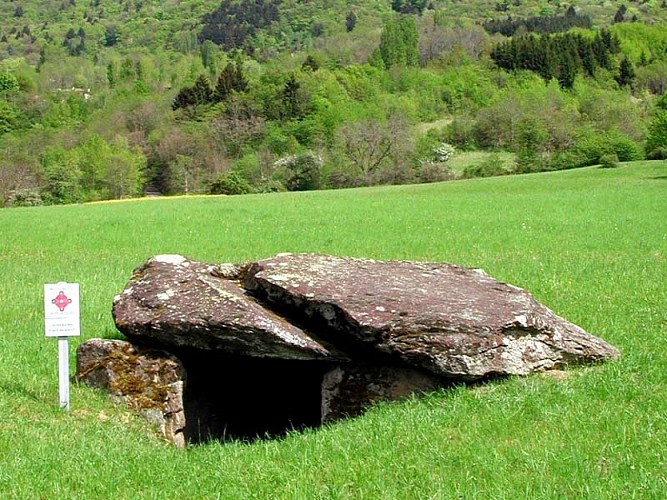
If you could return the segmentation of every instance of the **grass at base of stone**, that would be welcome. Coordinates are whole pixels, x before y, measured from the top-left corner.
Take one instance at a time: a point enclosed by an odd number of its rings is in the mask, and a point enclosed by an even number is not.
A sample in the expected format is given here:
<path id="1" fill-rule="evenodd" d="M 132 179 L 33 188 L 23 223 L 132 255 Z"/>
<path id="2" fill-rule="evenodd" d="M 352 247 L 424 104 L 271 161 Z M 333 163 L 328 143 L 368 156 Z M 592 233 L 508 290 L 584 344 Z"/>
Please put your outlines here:
<path id="1" fill-rule="evenodd" d="M 667 172 L 663 162 L 644 162 L 610 170 L 594 169 L 436 184 L 324 192 L 207 198 L 0 210 L 0 464 L 0 498 L 456 498 L 659 498 L 667 489 L 667 356 L 664 346 L 667 327 Z M 122 289 L 133 268 L 155 253 L 178 253 L 213 262 L 261 258 L 283 251 L 314 251 L 367 257 L 448 261 L 483 268 L 496 277 L 526 288 L 558 313 L 621 348 L 622 359 L 602 365 L 568 370 L 561 379 L 538 375 L 445 390 L 418 399 L 380 404 L 360 417 L 280 439 L 247 444 L 214 442 L 178 451 L 162 441 L 141 419 L 111 401 L 101 392 L 74 383 L 69 414 L 57 408 L 57 341 L 43 338 L 42 284 L 62 280 L 81 282 L 82 338 L 71 340 L 71 351 L 86 338 L 116 336 L 110 315 L 112 297 Z"/>

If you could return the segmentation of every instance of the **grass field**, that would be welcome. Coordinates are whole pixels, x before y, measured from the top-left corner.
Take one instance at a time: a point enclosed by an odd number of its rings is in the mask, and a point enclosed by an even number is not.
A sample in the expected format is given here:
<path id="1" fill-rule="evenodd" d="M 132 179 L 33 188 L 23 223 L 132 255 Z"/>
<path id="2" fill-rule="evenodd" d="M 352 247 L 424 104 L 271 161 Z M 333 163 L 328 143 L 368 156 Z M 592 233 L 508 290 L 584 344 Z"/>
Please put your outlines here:
<path id="1" fill-rule="evenodd" d="M 389 498 L 587 498 L 664 498 L 667 491 L 667 164 L 642 161 L 615 169 L 591 169 L 433 184 L 338 191 L 184 199 L 0 210 L 0 498 Z M 265 257 L 283 251 L 311 251 L 365 257 L 447 261 L 482 268 L 499 279 L 527 288 L 555 311 L 620 348 L 623 358 L 603 365 L 570 370 L 563 379 L 538 375 L 440 391 L 423 398 L 378 405 L 361 417 L 277 440 L 247 444 L 215 442 L 178 450 L 161 441 L 144 422 L 97 391 L 74 384 L 70 413 L 58 409 L 56 341 L 43 338 L 42 285 L 62 279 L 81 283 L 83 336 L 72 344 L 97 336 L 116 336 L 110 316 L 112 297 L 122 289 L 133 268 L 155 253 L 178 253 L 215 263 Z"/>

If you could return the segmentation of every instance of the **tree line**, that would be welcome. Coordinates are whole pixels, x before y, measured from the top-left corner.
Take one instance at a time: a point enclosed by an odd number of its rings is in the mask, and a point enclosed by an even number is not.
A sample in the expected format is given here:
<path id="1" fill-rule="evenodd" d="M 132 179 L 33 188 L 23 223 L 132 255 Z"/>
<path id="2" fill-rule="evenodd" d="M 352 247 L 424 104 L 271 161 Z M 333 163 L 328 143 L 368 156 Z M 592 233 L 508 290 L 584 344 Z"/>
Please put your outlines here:
<path id="1" fill-rule="evenodd" d="M 525 69 L 537 73 L 547 82 L 555 77 L 563 88 L 571 89 L 576 75 L 583 72 L 590 77 L 595 77 L 596 69 L 601 68 L 609 70 L 613 69 L 613 56 L 620 52 L 620 40 L 607 29 L 602 29 L 592 38 L 576 33 L 569 33 L 539 36 L 532 34 L 516 36 L 495 46 L 491 52 L 491 57 L 498 66 L 507 70 Z M 629 76 L 630 69 L 621 67 L 621 80 L 623 85 L 631 83 Z"/>
<path id="2" fill-rule="evenodd" d="M 589 15 L 582 14 L 578 14 L 572 5 L 570 6 L 564 15 L 533 16 L 524 18 L 514 18 L 496 19 L 485 21 L 482 25 L 486 31 L 492 34 L 499 33 L 507 37 L 514 36 L 518 31 L 541 33 L 551 33 L 564 32 L 576 27 L 581 28 L 588 29 L 592 27 L 592 21 Z"/>
<path id="3" fill-rule="evenodd" d="M 203 26 L 198 37 L 200 42 L 210 40 L 227 51 L 234 49 L 249 48 L 246 43 L 257 31 L 267 27 L 273 22 L 280 19 L 280 8 L 281 0 L 243 0 L 239 2 L 221 2 L 220 6 L 203 17 Z"/>

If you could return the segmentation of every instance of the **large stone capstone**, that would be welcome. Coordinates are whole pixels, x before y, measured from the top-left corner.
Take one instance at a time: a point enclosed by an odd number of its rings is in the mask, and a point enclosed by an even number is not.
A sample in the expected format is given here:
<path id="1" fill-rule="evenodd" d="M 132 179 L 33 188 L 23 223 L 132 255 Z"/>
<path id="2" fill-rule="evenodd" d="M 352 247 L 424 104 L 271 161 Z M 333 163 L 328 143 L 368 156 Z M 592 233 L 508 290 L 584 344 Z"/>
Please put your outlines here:
<path id="1" fill-rule="evenodd" d="M 160 349 L 182 362 L 184 387 L 179 403 L 170 402 L 170 407 L 183 407 L 186 422 L 180 435 L 193 442 L 220 437 L 254 437 L 313 425 L 360 413 L 375 401 L 398 398 L 443 387 L 458 381 L 473 381 L 493 376 L 518 375 L 618 357 L 617 349 L 554 313 L 523 289 L 496 280 L 480 270 L 448 264 L 406 261 L 382 261 L 314 254 L 280 254 L 272 258 L 244 264 L 207 264 L 176 255 L 155 256 L 136 269 L 124 290 L 114 300 L 112 311 L 117 327 L 137 349 Z M 99 384 L 100 366 L 104 366 L 106 380 L 117 380 L 111 360 L 119 358 L 104 345 L 102 360 L 83 364 L 79 378 Z M 101 351 L 99 345 L 88 350 L 83 343 L 79 356 Z"/>
<path id="2" fill-rule="evenodd" d="M 480 269 L 470 269 L 450 264 L 401 261 L 381 261 L 310 254 L 284 254 L 252 264 L 244 278 L 244 287 L 261 300 L 293 317 L 298 317 L 325 327 L 331 342 L 357 343 L 399 358 L 407 364 L 450 378 L 473 380 L 492 375 L 520 375 L 570 364 L 601 360 L 619 355 L 615 348 L 554 313 L 523 289 L 495 280 Z"/>
<path id="3" fill-rule="evenodd" d="M 194 261 L 179 255 L 161 255 L 153 257 L 134 271 L 132 278 L 122 293 L 115 298 L 112 312 L 117 328 L 131 340 L 156 342 L 166 346 L 220 350 L 236 354 L 283 359 L 321 359 L 330 357 L 331 353 L 299 328 L 256 302 L 243 291 L 237 279 L 244 267 L 231 265 L 216 266 Z"/>

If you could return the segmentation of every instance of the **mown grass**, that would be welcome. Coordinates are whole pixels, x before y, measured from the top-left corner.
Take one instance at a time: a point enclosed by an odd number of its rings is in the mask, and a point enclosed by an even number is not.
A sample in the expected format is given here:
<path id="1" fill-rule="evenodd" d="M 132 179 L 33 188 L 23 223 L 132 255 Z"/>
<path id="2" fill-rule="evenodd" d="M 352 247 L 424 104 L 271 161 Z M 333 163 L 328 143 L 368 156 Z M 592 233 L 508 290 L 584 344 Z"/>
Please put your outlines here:
<path id="1" fill-rule="evenodd" d="M 667 486 L 667 168 L 663 162 L 642 162 L 608 170 L 592 169 L 425 185 L 324 192 L 186 199 L 5 210 L 0 212 L 0 498 L 663 498 Z M 604 365 L 570 370 L 564 380 L 538 375 L 440 391 L 420 399 L 380 404 L 361 417 L 278 440 L 248 444 L 214 442 L 180 451 L 162 442 L 144 422 L 87 386 L 73 385 L 71 412 L 58 409 L 56 342 L 43 337 L 42 283 L 62 280 L 81 282 L 83 335 L 72 344 L 97 336 L 116 336 L 110 316 L 112 297 L 122 289 L 133 268 L 155 253 L 179 253 L 214 263 L 259 258 L 283 251 L 311 251 L 380 258 L 439 260 L 483 268 L 496 277 L 527 288 L 557 312 L 621 348 L 622 359 Z"/>

